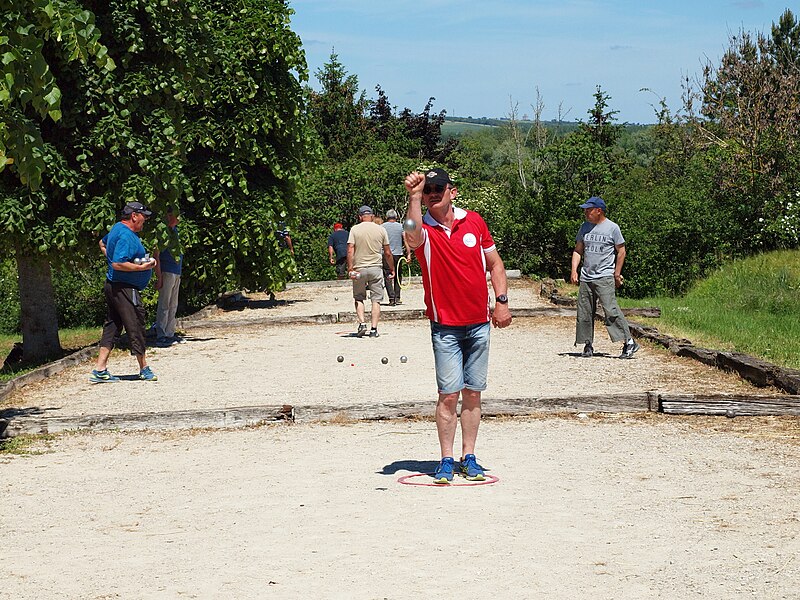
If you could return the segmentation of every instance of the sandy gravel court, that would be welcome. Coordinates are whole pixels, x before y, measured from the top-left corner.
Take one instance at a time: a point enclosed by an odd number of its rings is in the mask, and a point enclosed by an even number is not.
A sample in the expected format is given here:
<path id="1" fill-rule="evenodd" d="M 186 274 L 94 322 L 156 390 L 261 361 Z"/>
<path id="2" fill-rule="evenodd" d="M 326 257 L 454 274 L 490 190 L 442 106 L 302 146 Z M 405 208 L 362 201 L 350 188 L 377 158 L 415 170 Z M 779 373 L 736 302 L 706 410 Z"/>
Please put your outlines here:
<path id="1" fill-rule="evenodd" d="M 34 454 L 0 457 L 0 506 L 4 507 L 3 582 L 0 598 L 28 599 L 185 598 L 411 598 L 790 599 L 800 598 L 800 419 L 791 417 L 738 418 L 575 413 L 483 420 L 477 456 L 497 482 L 490 485 L 438 487 L 401 483 L 425 483 L 438 458 L 434 423 L 427 419 L 357 422 L 343 417 L 330 424 L 299 422 L 231 430 L 72 433 L 36 443 Z M 410 401 L 434 404 L 435 380 L 426 321 L 383 321 L 379 339 L 353 339 L 353 323 L 269 325 L 263 317 L 323 314 L 353 310 L 346 287 L 293 287 L 262 308 L 212 314 L 188 331 L 189 343 L 150 353 L 159 382 L 126 381 L 92 386 L 87 383 L 88 362 L 10 395 L 4 406 L 45 415 L 86 415 L 282 404 L 337 407 L 390 405 Z M 501 399 L 649 391 L 760 393 L 740 379 L 647 345 L 630 361 L 615 359 L 620 348 L 598 330 L 598 358 L 577 358 L 572 318 L 548 317 L 517 318 L 511 328 L 493 331 L 487 406 Z M 510 296 L 528 308 L 544 305 L 529 284 L 515 283 Z M 118 375 L 133 374 L 133 358 L 117 352 L 109 365 Z M 407 292 L 402 310 L 422 307 L 419 288 Z"/>
<path id="2" fill-rule="evenodd" d="M 4 480 L 0 488 L 5 516 L 2 597 L 15 599 L 160 598 L 440 598 L 760 599 L 797 598 L 800 575 L 800 525 L 797 498 L 800 491 L 800 456 L 796 427 L 788 439 L 772 437 L 781 419 L 698 419 L 650 416 L 486 420 L 481 429 L 480 460 L 499 481 L 492 485 L 443 489 L 398 484 L 399 477 L 432 469 L 436 444 L 432 422 L 381 422 L 346 425 L 274 425 L 255 429 L 163 434 L 82 434 L 61 437 L 41 455 L 0 459 Z"/>

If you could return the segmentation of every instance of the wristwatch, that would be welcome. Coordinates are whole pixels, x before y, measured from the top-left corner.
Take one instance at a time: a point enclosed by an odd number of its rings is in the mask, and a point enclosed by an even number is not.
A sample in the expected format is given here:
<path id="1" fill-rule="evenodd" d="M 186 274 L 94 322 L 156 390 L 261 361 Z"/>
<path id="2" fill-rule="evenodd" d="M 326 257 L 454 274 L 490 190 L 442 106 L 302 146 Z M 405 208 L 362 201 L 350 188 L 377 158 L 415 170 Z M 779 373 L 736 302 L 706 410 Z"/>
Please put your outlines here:
<path id="1" fill-rule="evenodd" d="M 503 294 L 501 294 L 496 297 L 496 302 L 502 304 L 506 304 L 508 303 L 508 299 L 507 295 Z"/>

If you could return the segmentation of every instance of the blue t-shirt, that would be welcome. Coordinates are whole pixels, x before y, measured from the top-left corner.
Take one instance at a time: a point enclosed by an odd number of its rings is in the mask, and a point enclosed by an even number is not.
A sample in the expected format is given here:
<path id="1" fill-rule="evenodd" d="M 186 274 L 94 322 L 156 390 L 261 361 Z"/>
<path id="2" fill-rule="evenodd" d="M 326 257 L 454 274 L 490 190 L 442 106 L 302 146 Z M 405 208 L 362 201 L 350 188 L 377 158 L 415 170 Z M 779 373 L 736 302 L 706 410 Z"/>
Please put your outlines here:
<path id="1" fill-rule="evenodd" d="M 178 256 L 177 261 L 169 249 L 160 250 L 159 257 L 160 267 L 161 271 L 171 273 L 176 275 L 180 275 L 182 271 L 182 263 L 183 255 Z M 178 227 L 176 225 L 173 230 L 177 236 Z"/>
<path id="2" fill-rule="evenodd" d="M 112 282 L 129 284 L 141 291 L 147 286 L 152 274 L 152 269 L 131 272 L 115 270 L 111 263 L 132 262 L 134 258 L 144 258 L 146 251 L 138 236 L 129 227 L 118 221 L 103 239 L 106 249 L 107 263 L 108 267 L 107 274 L 107 279 Z"/>
<path id="3" fill-rule="evenodd" d="M 344 229 L 340 229 L 329 235 L 328 242 L 328 246 L 333 247 L 336 258 L 339 259 L 343 258 L 347 256 L 347 244 L 349 236 L 349 232 Z"/>

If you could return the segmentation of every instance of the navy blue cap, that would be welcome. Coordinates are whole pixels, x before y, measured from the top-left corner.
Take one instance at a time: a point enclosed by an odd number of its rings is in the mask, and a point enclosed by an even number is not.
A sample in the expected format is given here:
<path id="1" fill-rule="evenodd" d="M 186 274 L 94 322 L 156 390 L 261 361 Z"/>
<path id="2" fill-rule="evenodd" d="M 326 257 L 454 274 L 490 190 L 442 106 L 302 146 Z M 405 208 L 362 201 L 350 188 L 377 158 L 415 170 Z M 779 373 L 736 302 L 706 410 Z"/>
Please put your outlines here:
<path id="1" fill-rule="evenodd" d="M 605 203 L 603 199 L 597 196 L 593 196 L 588 200 L 584 203 L 579 206 L 583 209 L 592 208 L 601 208 L 606 213 L 607 208 Z"/>

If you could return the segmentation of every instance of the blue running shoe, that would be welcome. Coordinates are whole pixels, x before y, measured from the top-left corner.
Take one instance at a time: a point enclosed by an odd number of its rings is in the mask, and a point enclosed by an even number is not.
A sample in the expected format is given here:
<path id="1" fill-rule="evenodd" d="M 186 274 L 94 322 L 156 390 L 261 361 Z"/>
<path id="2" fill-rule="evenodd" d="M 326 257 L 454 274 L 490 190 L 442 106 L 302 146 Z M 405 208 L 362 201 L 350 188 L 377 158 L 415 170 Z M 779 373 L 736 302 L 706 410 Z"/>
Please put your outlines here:
<path id="1" fill-rule="evenodd" d="M 101 371 L 93 370 L 89 377 L 89 382 L 93 383 L 114 382 L 118 382 L 119 378 L 110 374 L 108 370 L 106 369 Z"/>
<path id="2" fill-rule="evenodd" d="M 477 462 L 477 460 L 474 454 L 467 454 L 460 462 L 461 471 L 465 476 L 466 479 L 472 481 L 485 481 L 484 471 L 481 466 Z"/>
<path id="3" fill-rule="evenodd" d="M 454 473 L 454 457 L 443 457 L 441 460 L 434 474 L 434 483 L 439 484 L 448 484 L 452 482 Z"/>
<path id="4" fill-rule="evenodd" d="M 140 370 L 139 379 L 147 381 L 157 381 L 158 378 L 156 374 L 151 370 L 149 366 L 147 366 Z"/>

